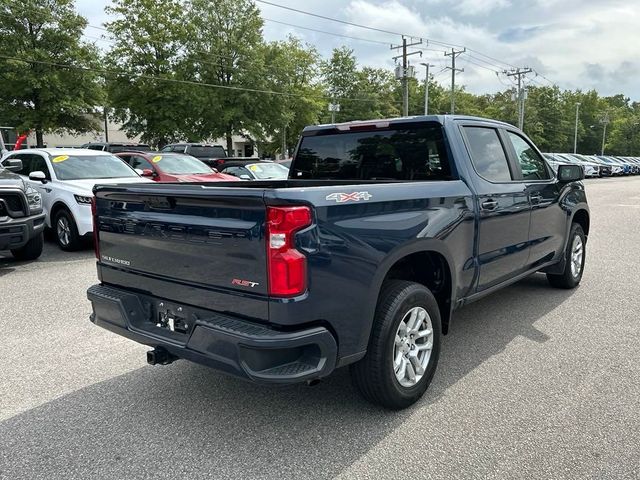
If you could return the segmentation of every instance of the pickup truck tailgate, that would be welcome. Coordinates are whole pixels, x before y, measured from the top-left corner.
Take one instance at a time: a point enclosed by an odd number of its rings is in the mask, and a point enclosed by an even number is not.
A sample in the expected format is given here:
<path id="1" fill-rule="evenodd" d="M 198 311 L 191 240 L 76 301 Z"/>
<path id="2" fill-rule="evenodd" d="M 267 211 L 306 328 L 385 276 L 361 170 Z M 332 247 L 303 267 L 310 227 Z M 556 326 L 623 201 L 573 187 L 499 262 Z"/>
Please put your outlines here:
<path id="1" fill-rule="evenodd" d="M 102 186 L 96 189 L 96 221 L 98 225 L 100 272 L 106 284 L 110 280 L 136 288 L 136 275 L 146 292 L 152 295 L 173 297 L 177 301 L 187 302 L 199 298 L 198 303 L 224 311 L 225 299 L 207 301 L 207 293 L 225 293 L 250 297 L 267 296 L 266 256 L 263 230 L 266 211 L 262 189 L 228 188 L 204 186 L 200 184 L 172 186 L 166 185 Z M 266 317 L 266 302 L 261 301 L 265 311 L 257 316 Z"/>

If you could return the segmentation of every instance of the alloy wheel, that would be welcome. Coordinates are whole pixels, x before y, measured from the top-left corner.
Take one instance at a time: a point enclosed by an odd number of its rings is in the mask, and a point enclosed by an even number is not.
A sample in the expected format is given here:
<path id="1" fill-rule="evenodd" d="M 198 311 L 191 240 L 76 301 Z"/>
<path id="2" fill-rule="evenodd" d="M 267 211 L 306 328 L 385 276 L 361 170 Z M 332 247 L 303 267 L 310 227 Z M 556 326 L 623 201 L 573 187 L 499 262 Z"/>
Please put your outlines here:
<path id="1" fill-rule="evenodd" d="M 427 368 L 433 347 L 433 328 L 430 316 L 423 307 L 413 307 L 405 314 L 398 327 L 395 337 L 393 351 L 393 368 L 397 381 L 404 387 L 413 387 L 421 380 Z"/>

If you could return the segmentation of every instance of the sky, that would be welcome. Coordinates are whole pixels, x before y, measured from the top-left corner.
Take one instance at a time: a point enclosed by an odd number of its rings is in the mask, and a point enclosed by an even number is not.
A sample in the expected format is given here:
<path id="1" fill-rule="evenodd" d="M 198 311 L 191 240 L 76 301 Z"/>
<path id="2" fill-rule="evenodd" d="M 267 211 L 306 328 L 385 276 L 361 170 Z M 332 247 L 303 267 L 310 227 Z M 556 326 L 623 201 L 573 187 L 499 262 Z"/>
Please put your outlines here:
<path id="1" fill-rule="evenodd" d="M 529 74 L 526 81 L 535 86 L 556 84 L 563 89 L 597 90 L 601 95 L 622 94 L 640 102 L 640 0 L 305 0 L 268 0 L 273 3 L 353 23 L 364 25 L 421 39 L 422 57 L 414 55 L 410 57 L 419 78 L 424 78 L 424 69 L 420 62 L 433 64 L 431 71 L 439 83 L 450 84 L 450 71 L 444 69 L 451 61 L 442 53 L 453 45 L 467 48 L 467 52 L 458 57 L 456 67 L 465 69 L 455 80 L 473 93 L 491 93 L 513 86 L 513 78 L 498 72 L 517 67 L 529 67 L 538 72 Z M 361 28 L 294 12 L 257 2 L 265 22 L 263 31 L 266 40 L 283 40 L 291 34 L 316 47 L 324 57 L 330 56 L 332 49 L 344 45 L 352 48 L 360 66 L 394 68 L 393 52 L 389 46 L 401 42 L 400 36 Z M 110 0 L 76 0 L 77 9 L 88 19 L 90 25 L 101 25 L 109 19 L 103 10 Z M 87 38 L 106 49 L 109 43 L 97 40 L 104 32 L 89 27 L 86 31 Z M 305 30 L 299 26 L 358 38 L 346 38 Z"/>

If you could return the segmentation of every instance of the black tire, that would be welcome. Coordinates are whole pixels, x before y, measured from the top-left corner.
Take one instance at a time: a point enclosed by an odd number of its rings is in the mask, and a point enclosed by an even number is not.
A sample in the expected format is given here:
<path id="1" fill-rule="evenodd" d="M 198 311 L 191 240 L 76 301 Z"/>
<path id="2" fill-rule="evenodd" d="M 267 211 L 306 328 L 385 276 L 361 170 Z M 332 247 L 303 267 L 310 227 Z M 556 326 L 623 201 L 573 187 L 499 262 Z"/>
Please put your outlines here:
<path id="1" fill-rule="evenodd" d="M 73 215 L 68 210 L 60 210 L 56 215 L 52 226 L 53 228 L 55 240 L 61 249 L 65 251 L 74 251 L 80 249 L 82 246 L 82 240 L 79 234 Z M 65 244 L 65 240 L 60 233 L 58 226 L 61 220 L 65 222 L 68 226 L 68 240 Z"/>
<path id="2" fill-rule="evenodd" d="M 40 234 L 29 240 L 22 248 L 16 249 L 11 250 L 12 255 L 18 260 L 25 261 L 34 260 L 40 257 L 43 250 L 44 241 L 42 232 Z"/>
<path id="3" fill-rule="evenodd" d="M 437 302 L 431 291 L 421 284 L 406 281 L 392 280 L 384 284 L 379 298 L 366 356 L 361 360 L 350 367 L 353 384 L 368 401 L 393 410 L 407 408 L 421 398 L 431 381 L 436 369 L 440 351 L 441 325 L 441 317 Z M 432 344 L 431 355 L 420 380 L 414 385 L 409 387 L 401 385 L 394 372 L 394 344 L 398 327 L 409 310 L 418 306 L 424 308 L 430 317 L 432 325 Z"/>
<path id="4" fill-rule="evenodd" d="M 582 228 L 579 224 L 573 222 L 570 232 L 564 256 L 565 265 L 564 270 L 561 274 L 553 274 L 547 273 L 547 278 L 550 285 L 556 288 L 568 289 L 572 289 L 578 286 L 583 276 L 586 257 L 586 237 Z M 572 251 L 574 248 L 575 237 L 579 237 L 582 244 L 582 256 L 579 270 L 572 270 Z"/>

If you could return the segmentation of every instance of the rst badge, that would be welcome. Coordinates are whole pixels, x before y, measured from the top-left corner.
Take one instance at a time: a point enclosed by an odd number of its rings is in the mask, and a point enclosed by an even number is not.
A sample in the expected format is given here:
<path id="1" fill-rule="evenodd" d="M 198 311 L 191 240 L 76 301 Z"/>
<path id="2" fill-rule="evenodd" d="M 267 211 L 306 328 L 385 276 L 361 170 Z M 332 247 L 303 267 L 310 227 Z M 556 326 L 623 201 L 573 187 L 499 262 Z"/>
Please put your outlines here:
<path id="1" fill-rule="evenodd" d="M 342 193 L 333 193 L 326 196 L 326 200 L 332 200 L 337 203 L 356 202 L 363 201 L 367 201 L 372 198 L 372 195 L 365 191 L 364 192 Z"/>

